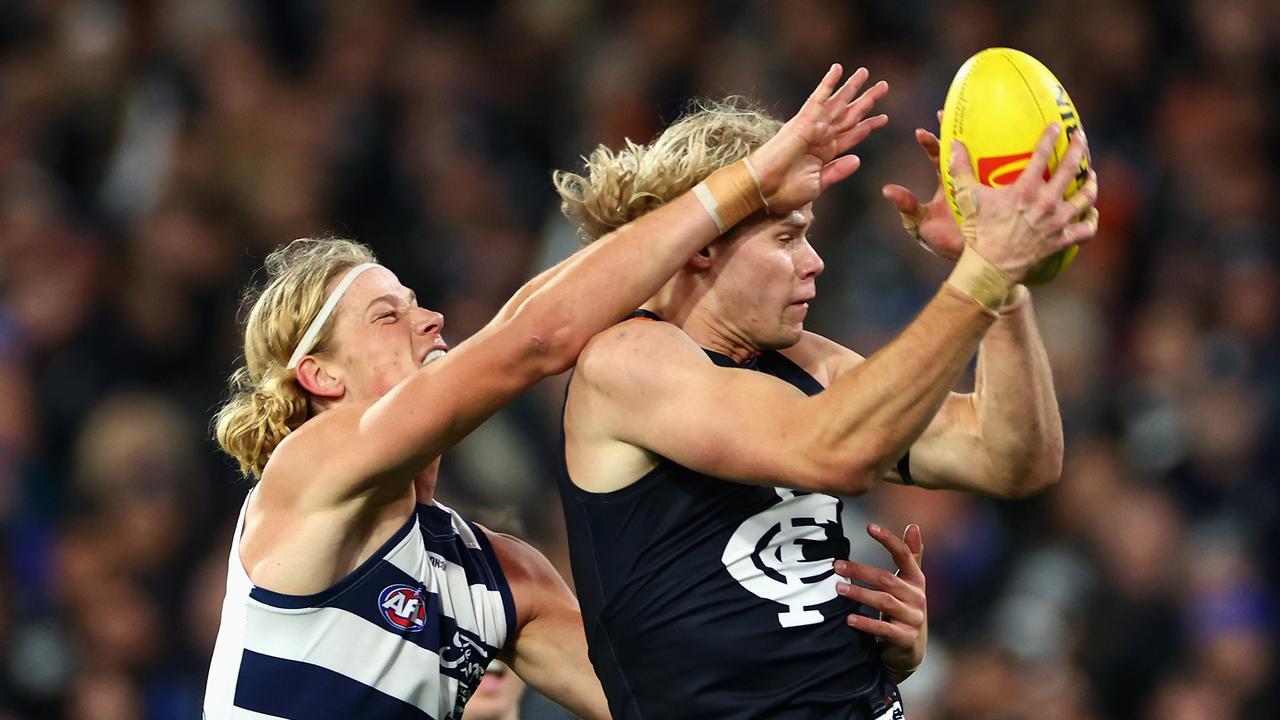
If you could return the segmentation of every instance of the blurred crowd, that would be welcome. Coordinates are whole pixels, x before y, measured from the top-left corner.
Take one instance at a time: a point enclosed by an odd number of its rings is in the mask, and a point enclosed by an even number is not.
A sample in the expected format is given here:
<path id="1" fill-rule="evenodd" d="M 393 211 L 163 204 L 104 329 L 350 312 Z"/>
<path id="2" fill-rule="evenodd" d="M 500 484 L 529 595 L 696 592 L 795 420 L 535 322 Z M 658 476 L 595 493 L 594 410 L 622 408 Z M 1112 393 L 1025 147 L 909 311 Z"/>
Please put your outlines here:
<path id="1" fill-rule="evenodd" d="M 936 177 L 911 135 L 915 127 L 934 128 L 952 74 L 973 51 L 998 44 L 1030 51 L 1057 73 L 1083 116 L 1101 185 L 1102 230 L 1065 275 L 1034 293 L 1067 430 L 1067 454 L 1061 483 L 1036 498 L 1012 502 L 886 486 L 848 504 L 851 536 L 863 522 L 922 525 L 932 631 L 927 662 L 903 687 L 912 720 L 1195 720 L 1275 717 L 1279 707 L 1280 404 L 1280 132 L 1280 5 L 1270 0 L 753 0 L 271 0 L 0 0 L 0 720 L 197 719 L 223 593 L 230 529 L 248 484 L 210 438 L 209 421 L 239 350 L 238 299 L 266 252 L 295 237 L 330 232 L 367 242 L 428 307 L 444 311 L 452 343 L 476 331 L 524 279 L 574 250 L 574 232 L 560 216 L 548 175 L 600 144 L 652 138 L 694 96 L 748 95 L 787 118 L 833 60 L 889 80 L 888 125 L 858 149 L 864 168 L 818 203 L 814 239 L 828 266 L 808 326 L 867 354 L 884 344 L 920 309 L 948 270 L 908 238 L 878 188 L 894 181 L 928 194 Z M 555 485 L 562 381 L 545 383 L 496 417 L 444 460 L 442 499 L 517 527 L 568 572 Z M 526 720 L 565 716 L 530 696 Z"/>

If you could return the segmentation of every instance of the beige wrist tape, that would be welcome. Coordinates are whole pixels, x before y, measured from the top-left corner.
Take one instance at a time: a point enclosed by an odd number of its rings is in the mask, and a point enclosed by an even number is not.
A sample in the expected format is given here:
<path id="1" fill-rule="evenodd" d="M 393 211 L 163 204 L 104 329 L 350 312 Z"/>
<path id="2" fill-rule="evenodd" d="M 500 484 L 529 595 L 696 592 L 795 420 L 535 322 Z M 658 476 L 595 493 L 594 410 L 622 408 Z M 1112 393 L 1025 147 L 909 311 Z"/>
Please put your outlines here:
<path id="1" fill-rule="evenodd" d="M 958 291 L 968 296 L 988 310 L 994 312 L 998 311 L 1008 294 L 1013 284 L 1008 275 L 979 254 L 972 246 L 966 246 L 946 283 Z"/>
<path id="2" fill-rule="evenodd" d="M 1013 315 L 1027 305 L 1030 292 L 1026 286 L 1021 284 L 1015 284 L 1011 288 L 1002 305 L 998 311 L 1001 316 Z"/>
<path id="3" fill-rule="evenodd" d="M 746 158 L 717 170 L 693 188 L 693 192 L 710 216 L 719 231 L 723 233 L 756 211 L 766 207 L 762 191 Z"/>

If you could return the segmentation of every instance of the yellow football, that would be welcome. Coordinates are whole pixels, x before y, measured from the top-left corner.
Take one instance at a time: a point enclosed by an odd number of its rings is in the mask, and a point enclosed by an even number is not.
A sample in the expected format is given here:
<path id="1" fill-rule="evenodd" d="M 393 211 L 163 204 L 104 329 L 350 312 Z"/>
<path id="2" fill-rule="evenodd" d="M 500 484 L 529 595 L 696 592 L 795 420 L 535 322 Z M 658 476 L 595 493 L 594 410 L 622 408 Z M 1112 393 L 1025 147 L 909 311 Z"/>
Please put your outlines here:
<path id="1" fill-rule="evenodd" d="M 952 140 L 960 140 L 968 151 L 975 175 L 981 183 L 993 187 L 1011 184 L 1021 175 L 1045 129 L 1051 123 L 1060 123 L 1065 131 L 1058 137 L 1046 175 L 1054 169 L 1065 154 L 1072 134 L 1081 129 L 1080 118 L 1064 87 L 1044 65 L 1028 54 L 1010 48 L 989 48 L 974 55 L 961 66 L 949 88 L 943 111 L 941 133 L 941 168 L 944 190 L 951 208 L 959 222 L 961 214 L 955 202 L 954 183 L 949 170 Z M 1030 285 L 1048 282 L 1070 265 L 1080 248 L 1073 246 L 1040 262 L 1023 281 Z M 1086 157 L 1066 194 L 1073 193 L 1087 178 L 1088 162 Z"/>

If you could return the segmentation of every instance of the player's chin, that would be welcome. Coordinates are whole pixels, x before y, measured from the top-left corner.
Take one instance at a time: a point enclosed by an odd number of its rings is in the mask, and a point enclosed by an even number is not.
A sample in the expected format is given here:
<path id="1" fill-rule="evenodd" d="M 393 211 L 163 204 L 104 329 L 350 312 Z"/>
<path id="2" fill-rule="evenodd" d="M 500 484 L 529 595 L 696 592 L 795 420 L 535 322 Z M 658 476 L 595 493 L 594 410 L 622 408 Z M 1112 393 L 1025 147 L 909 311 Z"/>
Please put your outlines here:
<path id="1" fill-rule="evenodd" d="M 783 322 L 778 326 L 769 342 L 765 343 L 767 347 L 761 349 L 773 349 L 777 350 L 789 348 L 797 344 L 802 338 L 804 327 L 802 318 L 800 321 L 793 320 L 789 322 Z"/>
<path id="2" fill-rule="evenodd" d="M 466 708 L 466 716 L 469 720 L 474 717 L 480 720 L 505 717 L 512 699 L 509 695 L 508 685 L 512 680 L 505 676 L 499 676 L 491 677 L 487 673 L 468 702 Z"/>
<path id="3" fill-rule="evenodd" d="M 503 705 L 500 695 L 495 691 L 485 691 L 479 689 L 468 701 L 466 707 L 466 715 L 469 720 L 474 717 L 479 719 L 490 718 L 498 718 L 502 716 Z"/>
<path id="4" fill-rule="evenodd" d="M 497 702 L 502 695 L 508 678 L 501 676 L 494 676 L 486 675 L 476 689 L 476 690 L 468 704 L 468 713 L 477 709 L 472 707 L 472 704 L 479 700 L 481 704 L 492 701 Z"/>

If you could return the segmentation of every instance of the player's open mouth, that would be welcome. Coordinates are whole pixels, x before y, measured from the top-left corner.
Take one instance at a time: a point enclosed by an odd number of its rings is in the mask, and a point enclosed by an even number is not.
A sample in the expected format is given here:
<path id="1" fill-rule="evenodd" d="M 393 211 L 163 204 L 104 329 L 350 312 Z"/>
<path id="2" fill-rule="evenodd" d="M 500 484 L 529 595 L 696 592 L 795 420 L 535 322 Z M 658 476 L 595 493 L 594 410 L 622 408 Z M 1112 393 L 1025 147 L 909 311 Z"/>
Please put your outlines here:
<path id="1" fill-rule="evenodd" d="M 448 346 L 440 343 L 427 353 L 422 362 L 422 366 L 425 366 L 445 356 L 448 350 Z"/>

